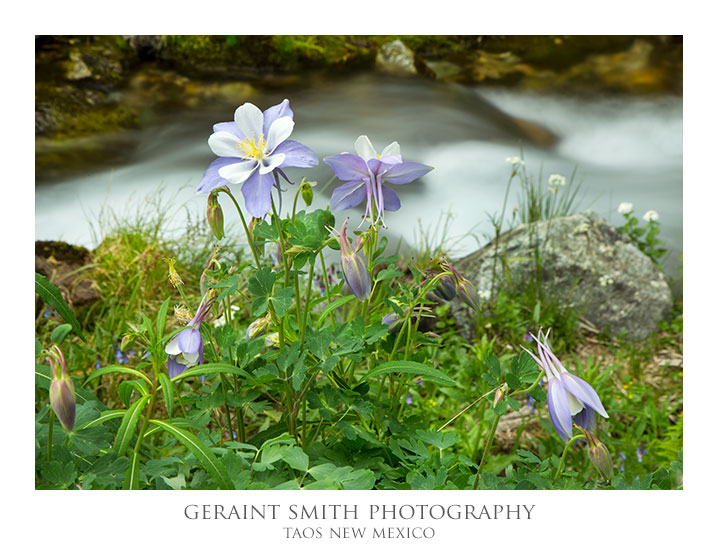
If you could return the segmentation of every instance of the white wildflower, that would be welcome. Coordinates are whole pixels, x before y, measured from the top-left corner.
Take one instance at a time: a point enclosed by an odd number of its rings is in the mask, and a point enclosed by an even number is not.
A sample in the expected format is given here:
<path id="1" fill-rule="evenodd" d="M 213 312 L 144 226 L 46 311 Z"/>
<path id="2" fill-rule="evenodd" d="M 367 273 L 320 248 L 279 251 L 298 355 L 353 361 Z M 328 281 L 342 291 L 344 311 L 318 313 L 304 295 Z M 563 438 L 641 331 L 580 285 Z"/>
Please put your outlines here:
<path id="1" fill-rule="evenodd" d="M 515 157 L 507 157 L 504 161 L 513 165 L 524 165 L 524 161 L 519 157 L 513 156 Z"/>
<path id="2" fill-rule="evenodd" d="M 550 190 L 554 189 L 553 192 L 556 192 L 557 189 L 566 185 L 567 181 L 563 175 L 557 174 L 553 174 L 549 176 L 548 181 Z"/>
<path id="3" fill-rule="evenodd" d="M 659 215 L 656 211 L 652 210 L 648 210 L 643 216 L 643 220 L 644 220 L 648 222 L 655 221 L 659 219 Z"/>
<path id="4" fill-rule="evenodd" d="M 618 213 L 622 214 L 626 214 L 631 212 L 633 209 L 633 204 L 630 202 L 621 202 L 618 207 Z"/>

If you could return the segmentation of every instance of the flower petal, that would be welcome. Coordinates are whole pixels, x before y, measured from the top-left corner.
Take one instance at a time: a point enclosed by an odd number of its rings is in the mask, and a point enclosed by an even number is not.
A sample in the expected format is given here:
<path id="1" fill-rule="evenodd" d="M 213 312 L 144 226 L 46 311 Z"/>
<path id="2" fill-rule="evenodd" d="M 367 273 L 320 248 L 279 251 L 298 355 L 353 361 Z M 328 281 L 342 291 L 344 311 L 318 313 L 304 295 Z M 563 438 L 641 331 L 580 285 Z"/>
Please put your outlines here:
<path id="1" fill-rule="evenodd" d="M 561 438 L 566 442 L 572 436 L 572 417 L 569 409 L 566 392 L 559 378 L 554 378 L 549 381 L 548 389 L 547 404 L 551 421 Z"/>
<path id="2" fill-rule="evenodd" d="M 369 175 L 369 170 L 365 161 L 358 156 L 345 153 L 324 158 L 324 162 L 334 170 L 336 176 L 341 180 L 350 181 L 364 178 Z"/>
<path id="3" fill-rule="evenodd" d="M 262 175 L 258 172 L 249 177 L 242 188 L 242 193 L 245 199 L 245 206 L 252 217 L 261 218 L 265 216 L 271 209 L 271 192 L 273 184 L 273 179 L 272 174 L 266 174 Z"/>
<path id="4" fill-rule="evenodd" d="M 237 108 L 234 115 L 235 122 L 240 132 L 246 137 L 254 137 L 259 138 L 263 133 L 263 115 L 259 108 L 252 103 L 246 103 Z"/>
<path id="5" fill-rule="evenodd" d="M 395 141 L 394 141 L 383 149 L 382 153 L 380 154 L 380 158 L 384 158 L 387 156 L 395 156 L 400 157 L 400 161 L 401 163 L 400 145 Z"/>
<path id="6" fill-rule="evenodd" d="M 241 141 L 245 137 L 241 132 L 237 126 L 234 121 L 231 122 L 224 122 L 218 123 L 213 125 L 213 132 L 217 133 L 221 131 L 227 132 L 236 136 Z"/>
<path id="7" fill-rule="evenodd" d="M 178 336 L 176 336 L 170 341 L 169 341 L 165 348 L 165 352 L 170 355 L 180 355 L 181 351 L 178 345 Z"/>
<path id="8" fill-rule="evenodd" d="M 594 410 L 591 408 L 586 406 L 583 410 L 574 416 L 574 421 L 577 425 L 583 429 L 591 431 L 594 429 L 595 425 Z"/>
<path id="9" fill-rule="evenodd" d="M 175 356 L 170 356 L 167 363 L 168 369 L 169 378 L 173 378 L 180 374 L 188 368 L 177 361 Z"/>
<path id="10" fill-rule="evenodd" d="M 219 176 L 234 184 L 240 184 L 246 181 L 253 173 L 259 164 L 256 160 L 250 160 L 224 166 L 224 167 L 219 168 L 218 172 Z"/>
<path id="11" fill-rule="evenodd" d="M 560 378 L 565 389 L 583 403 L 591 408 L 603 417 L 608 418 L 608 415 L 601 402 L 595 390 L 588 383 L 576 376 L 568 372 L 562 372 Z"/>
<path id="12" fill-rule="evenodd" d="M 274 121 L 282 117 L 288 117 L 293 118 L 293 111 L 289 108 L 289 99 L 285 99 L 279 104 L 271 107 L 264 111 L 263 134 L 267 137 L 270 127 Z"/>
<path id="13" fill-rule="evenodd" d="M 395 184 L 406 184 L 420 178 L 433 169 L 432 167 L 416 162 L 405 162 L 394 165 L 383 174 L 383 180 Z"/>
<path id="14" fill-rule="evenodd" d="M 243 157 L 237 146 L 239 141 L 238 136 L 227 131 L 224 130 L 214 133 L 208 138 L 208 145 L 214 154 L 221 157 L 230 157 L 241 158 Z"/>
<path id="15" fill-rule="evenodd" d="M 285 158 L 285 154 L 280 153 L 264 158 L 260 164 L 259 174 L 263 175 L 269 173 L 277 167 L 281 165 Z"/>
<path id="16" fill-rule="evenodd" d="M 202 343 L 201 332 L 195 328 L 189 328 L 182 331 L 178 334 L 178 345 L 183 354 L 196 353 L 201 345 Z"/>
<path id="17" fill-rule="evenodd" d="M 357 153 L 364 161 L 367 161 L 374 158 L 377 158 L 377 153 L 369 139 L 366 135 L 361 135 L 355 142 L 354 146 Z"/>
<path id="18" fill-rule="evenodd" d="M 395 191 L 389 188 L 382 185 L 381 189 L 382 191 L 384 203 L 384 209 L 388 211 L 395 211 L 399 210 L 401 206 L 401 202 Z"/>
<path id="19" fill-rule="evenodd" d="M 291 135 L 293 129 L 295 124 L 291 117 L 282 117 L 275 120 L 270 127 L 266 138 L 267 142 L 267 152 L 273 153 L 275 148 L 278 146 Z"/>
<path id="20" fill-rule="evenodd" d="M 318 158 L 309 148 L 298 142 L 293 140 L 286 140 L 277 146 L 273 152 L 275 154 L 283 153 L 286 156 L 280 167 L 289 167 L 306 168 L 318 166 Z"/>
<path id="21" fill-rule="evenodd" d="M 228 181 L 219 175 L 219 169 L 228 165 L 238 163 L 238 158 L 222 157 L 214 160 L 208 167 L 203 176 L 197 189 L 197 192 L 202 193 L 208 193 L 215 189 L 228 184 Z"/>
<path id="22" fill-rule="evenodd" d="M 330 211 L 339 211 L 352 208 L 360 204 L 366 197 L 366 190 L 365 183 L 361 180 L 353 180 L 335 189 L 332 194 L 330 201 Z"/>

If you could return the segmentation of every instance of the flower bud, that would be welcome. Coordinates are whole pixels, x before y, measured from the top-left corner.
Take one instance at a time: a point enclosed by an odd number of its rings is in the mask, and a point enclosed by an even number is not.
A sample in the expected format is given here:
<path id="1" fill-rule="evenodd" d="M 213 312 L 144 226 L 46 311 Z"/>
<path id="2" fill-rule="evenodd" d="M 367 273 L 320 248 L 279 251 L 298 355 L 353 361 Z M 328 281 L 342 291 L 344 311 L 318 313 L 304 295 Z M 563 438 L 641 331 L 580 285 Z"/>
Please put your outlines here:
<path id="1" fill-rule="evenodd" d="M 493 407 L 495 407 L 504 399 L 506 392 L 506 385 L 501 387 L 496 390 L 493 402 Z"/>
<path id="2" fill-rule="evenodd" d="M 388 326 L 388 333 L 392 334 L 396 334 L 400 330 L 401 326 L 401 321 L 399 316 L 394 312 L 389 312 L 382 317 L 381 323 Z"/>
<path id="3" fill-rule="evenodd" d="M 304 203 L 308 206 L 312 203 L 314 194 L 313 193 L 313 185 L 316 185 L 316 183 L 308 182 L 303 182 L 301 186 L 301 193 Z"/>
<path id="4" fill-rule="evenodd" d="M 269 334 L 265 338 L 265 346 L 269 348 L 276 348 L 280 346 L 279 337 L 279 332 L 274 332 Z"/>
<path id="5" fill-rule="evenodd" d="M 609 480 L 613 479 L 614 473 L 613 466 L 610 454 L 606 446 L 597 439 L 591 433 L 587 433 L 588 443 L 588 451 L 589 459 L 597 470 L 602 479 Z"/>
<path id="6" fill-rule="evenodd" d="M 208 195 L 207 216 L 208 223 L 213 234 L 220 241 L 224 236 L 224 220 L 222 208 L 218 200 L 218 195 L 216 191 L 214 191 Z"/>
<path id="7" fill-rule="evenodd" d="M 257 337 L 263 334 L 270 324 L 270 320 L 267 316 L 256 320 L 251 323 L 248 327 L 246 331 L 246 341 Z"/>
<path id="8" fill-rule="evenodd" d="M 67 371 L 65 360 L 62 352 L 57 345 L 53 345 L 49 352 L 50 356 L 48 357 L 51 367 L 52 376 L 49 394 L 51 407 L 66 431 L 69 432 L 74 428 L 76 404 L 74 385 Z M 58 377 L 57 367 L 58 363 L 60 366 L 60 374 Z"/>
<path id="9" fill-rule="evenodd" d="M 465 304 L 477 311 L 481 308 L 479 297 L 475 288 L 467 279 L 460 277 L 457 281 L 457 295 Z"/>
<path id="10" fill-rule="evenodd" d="M 364 263 L 357 253 L 361 246 L 362 240 L 358 239 L 353 247 L 347 237 L 346 231 L 347 219 L 346 219 L 339 233 L 333 230 L 333 234 L 339 243 L 341 252 L 341 265 L 346 283 L 352 293 L 362 302 L 370 296 L 372 285 L 371 278 L 367 269 Z"/>
<path id="11" fill-rule="evenodd" d="M 440 278 L 434 291 L 437 296 L 444 301 L 449 302 L 457 296 L 457 291 L 455 286 L 450 276 L 445 276 Z"/>

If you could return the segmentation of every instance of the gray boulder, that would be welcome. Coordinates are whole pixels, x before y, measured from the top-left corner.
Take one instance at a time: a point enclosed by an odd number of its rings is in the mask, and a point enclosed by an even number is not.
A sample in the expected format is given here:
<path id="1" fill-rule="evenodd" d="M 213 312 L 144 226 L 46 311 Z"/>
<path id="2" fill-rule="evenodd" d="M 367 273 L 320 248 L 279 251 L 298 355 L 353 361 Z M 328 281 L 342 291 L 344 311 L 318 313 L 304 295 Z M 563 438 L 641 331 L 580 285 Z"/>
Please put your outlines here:
<path id="1" fill-rule="evenodd" d="M 477 287 L 480 298 L 493 298 L 499 288 L 507 285 L 506 272 L 510 274 L 513 286 L 517 287 L 536 278 L 535 252 L 540 253 L 542 289 L 567 306 L 577 310 L 583 319 L 599 330 L 607 329 L 614 335 L 625 334 L 630 340 L 642 340 L 656 330 L 658 322 L 669 318 L 672 306 L 672 293 L 664 276 L 655 266 L 630 240 L 591 210 L 580 213 L 527 225 L 523 224 L 505 233 L 479 250 L 456 262 L 455 267 Z M 467 315 L 457 308 L 458 321 L 466 320 Z"/>
<path id="2" fill-rule="evenodd" d="M 417 70 L 414 61 L 414 54 L 401 40 L 397 40 L 383 44 L 378 53 L 376 59 L 376 68 L 382 72 L 398 76 L 408 76 L 417 74 Z"/>

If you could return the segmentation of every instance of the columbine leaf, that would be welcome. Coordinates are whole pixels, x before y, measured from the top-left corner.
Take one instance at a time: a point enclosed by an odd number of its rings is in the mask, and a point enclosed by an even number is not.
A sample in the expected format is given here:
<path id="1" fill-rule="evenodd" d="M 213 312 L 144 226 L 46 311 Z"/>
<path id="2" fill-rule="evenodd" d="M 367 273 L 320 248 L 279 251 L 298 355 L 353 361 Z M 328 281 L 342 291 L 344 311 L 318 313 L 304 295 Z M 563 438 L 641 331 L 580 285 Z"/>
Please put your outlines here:
<path id="1" fill-rule="evenodd" d="M 454 386 L 455 382 L 440 371 L 419 363 L 411 361 L 392 361 L 378 365 L 366 374 L 365 379 L 369 379 L 381 375 L 394 372 L 422 376 L 423 380 L 447 386 Z"/>
<path id="2" fill-rule="evenodd" d="M 75 333 L 84 341 L 86 340 L 82 334 L 81 327 L 72 310 L 64 300 L 60 291 L 56 286 L 49 282 L 47 278 L 41 274 L 35 273 L 35 291 L 48 305 L 52 306 L 65 321 L 71 325 Z"/>

